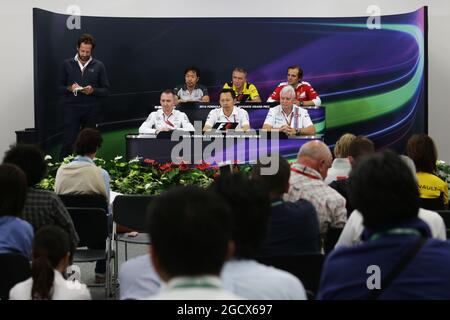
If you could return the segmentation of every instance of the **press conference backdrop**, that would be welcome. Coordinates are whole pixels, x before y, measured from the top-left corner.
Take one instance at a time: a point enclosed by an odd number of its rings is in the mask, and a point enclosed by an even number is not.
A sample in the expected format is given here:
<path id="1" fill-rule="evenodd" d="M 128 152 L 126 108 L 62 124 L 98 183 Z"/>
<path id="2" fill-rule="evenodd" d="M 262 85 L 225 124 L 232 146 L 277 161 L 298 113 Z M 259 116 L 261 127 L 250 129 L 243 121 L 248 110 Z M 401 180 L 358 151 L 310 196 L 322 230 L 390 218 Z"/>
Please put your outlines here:
<path id="1" fill-rule="evenodd" d="M 256 85 L 263 100 L 267 98 L 278 83 L 286 80 L 286 67 L 299 63 L 304 68 L 304 80 L 310 82 L 319 93 L 326 108 L 326 142 L 332 146 L 338 137 L 345 132 L 365 135 L 373 139 L 379 148 L 390 147 L 401 151 L 409 134 L 427 131 L 427 8 L 423 7 L 414 12 L 381 17 L 381 29 L 368 29 L 367 17 L 335 18 L 153 18 L 81 17 L 81 29 L 70 30 L 65 26 L 68 16 L 33 8 L 35 93 L 35 126 L 38 130 L 40 140 L 45 146 L 54 145 L 54 137 L 59 137 L 63 126 L 62 98 L 57 89 L 63 60 L 76 54 L 76 41 L 81 33 L 92 33 L 98 42 L 92 55 L 105 63 L 111 86 L 111 95 L 103 101 L 100 122 L 104 131 L 110 131 L 109 135 L 120 134 L 116 139 L 124 144 L 123 132 L 135 131 L 140 120 L 146 117 L 153 106 L 159 104 L 160 91 L 184 82 L 183 70 L 192 64 L 200 69 L 200 82 L 208 87 L 212 100 L 216 101 L 218 92 L 226 81 L 230 81 L 233 67 L 240 66 L 249 70 L 248 80 Z M 112 123 L 123 126 L 107 126 Z"/>

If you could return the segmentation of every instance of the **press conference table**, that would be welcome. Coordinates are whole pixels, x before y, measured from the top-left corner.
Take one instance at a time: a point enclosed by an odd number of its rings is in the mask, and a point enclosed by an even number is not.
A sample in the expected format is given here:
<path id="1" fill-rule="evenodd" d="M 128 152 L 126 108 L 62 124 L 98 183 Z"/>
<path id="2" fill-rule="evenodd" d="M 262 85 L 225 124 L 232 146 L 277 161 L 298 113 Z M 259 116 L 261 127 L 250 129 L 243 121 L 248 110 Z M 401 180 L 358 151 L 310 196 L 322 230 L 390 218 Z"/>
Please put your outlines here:
<path id="1" fill-rule="evenodd" d="M 203 161 L 210 163 L 227 163 L 236 161 L 239 163 L 254 163 L 259 157 L 268 155 L 273 152 L 282 154 L 284 157 L 291 158 L 296 156 L 300 147 L 305 143 L 312 140 L 323 140 L 323 135 L 307 136 L 289 136 L 281 135 L 264 131 L 253 130 L 245 133 L 231 130 L 226 132 L 194 133 L 179 131 L 175 131 L 171 133 L 166 132 L 158 135 L 150 134 L 128 134 L 125 136 L 126 140 L 126 155 L 127 161 L 140 156 L 142 162 L 145 159 L 151 159 L 160 163 L 171 162 L 200 163 Z"/>

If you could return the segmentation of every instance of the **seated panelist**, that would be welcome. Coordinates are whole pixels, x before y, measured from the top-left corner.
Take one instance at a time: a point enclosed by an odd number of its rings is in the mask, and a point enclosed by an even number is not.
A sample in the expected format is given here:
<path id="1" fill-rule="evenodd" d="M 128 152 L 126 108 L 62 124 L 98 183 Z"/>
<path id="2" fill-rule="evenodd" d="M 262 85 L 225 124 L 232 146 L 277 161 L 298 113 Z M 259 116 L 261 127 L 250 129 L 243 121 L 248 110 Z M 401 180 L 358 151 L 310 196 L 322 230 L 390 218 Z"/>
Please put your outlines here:
<path id="1" fill-rule="evenodd" d="M 175 109 L 176 103 L 175 96 L 172 90 L 165 90 L 161 95 L 160 99 L 160 103 L 162 108 L 158 110 L 151 113 L 143 124 L 140 126 L 139 131 L 140 134 L 156 134 L 162 131 L 182 130 L 185 131 L 194 131 L 194 127 L 190 122 L 186 114 Z"/>
<path id="2" fill-rule="evenodd" d="M 300 106 L 315 106 L 317 107 L 321 105 L 321 100 L 318 94 L 314 89 L 309 82 L 303 81 L 303 71 L 301 67 L 297 65 L 288 67 L 287 73 L 287 82 L 283 82 L 278 85 L 270 96 L 267 101 L 268 102 L 280 101 L 280 93 L 282 89 L 286 86 L 290 85 L 294 88 L 296 95 L 294 103 Z"/>
<path id="3" fill-rule="evenodd" d="M 235 106 L 236 98 L 234 91 L 231 89 L 223 89 L 219 95 L 219 100 L 220 108 L 217 108 L 210 111 L 203 129 L 203 131 L 210 131 L 218 123 L 225 123 L 236 124 L 232 127 L 238 130 L 246 131 L 250 129 L 249 117 L 247 111 L 239 107 Z"/>
<path id="4" fill-rule="evenodd" d="M 244 68 L 236 67 L 232 73 L 232 81 L 224 84 L 223 89 L 232 89 L 235 93 L 236 97 L 236 101 L 241 102 L 251 102 L 256 103 L 261 102 L 261 98 L 255 85 L 247 81 L 247 72 Z"/>
<path id="5" fill-rule="evenodd" d="M 175 104 L 187 102 L 202 102 L 207 103 L 210 101 L 209 94 L 207 88 L 199 83 L 200 77 L 200 72 L 198 68 L 192 66 L 186 68 L 184 73 L 185 75 L 185 83 L 179 85 L 175 87 L 173 91 L 175 95 Z"/>
<path id="6" fill-rule="evenodd" d="M 283 88 L 280 93 L 280 105 L 270 108 L 263 125 L 263 130 L 281 131 L 289 135 L 314 135 L 316 131 L 312 121 L 311 120 L 307 110 L 294 104 L 296 94 L 294 88 L 289 85 Z"/>

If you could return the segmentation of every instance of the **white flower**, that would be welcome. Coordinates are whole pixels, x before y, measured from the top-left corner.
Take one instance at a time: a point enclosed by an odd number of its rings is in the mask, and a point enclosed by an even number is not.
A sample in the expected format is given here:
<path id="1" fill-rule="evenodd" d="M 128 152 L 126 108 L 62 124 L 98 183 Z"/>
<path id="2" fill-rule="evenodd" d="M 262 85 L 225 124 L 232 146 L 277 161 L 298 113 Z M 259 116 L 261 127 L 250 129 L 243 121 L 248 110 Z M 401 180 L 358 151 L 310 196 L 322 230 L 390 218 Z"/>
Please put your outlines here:
<path id="1" fill-rule="evenodd" d="M 122 156 L 117 156 L 113 159 L 116 161 L 120 160 L 124 157 Z"/>
<path id="2" fill-rule="evenodd" d="M 45 160 L 52 160 L 52 157 L 50 155 L 46 155 L 44 159 Z"/>
<path id="3" fill-rule="evenodd" d="M 139 161 L 143 158 L 138 156 L 136 157 L 128 162 L 130 163 L 128 164 L 136 163 L 137 162 L 141 162 Z"/>

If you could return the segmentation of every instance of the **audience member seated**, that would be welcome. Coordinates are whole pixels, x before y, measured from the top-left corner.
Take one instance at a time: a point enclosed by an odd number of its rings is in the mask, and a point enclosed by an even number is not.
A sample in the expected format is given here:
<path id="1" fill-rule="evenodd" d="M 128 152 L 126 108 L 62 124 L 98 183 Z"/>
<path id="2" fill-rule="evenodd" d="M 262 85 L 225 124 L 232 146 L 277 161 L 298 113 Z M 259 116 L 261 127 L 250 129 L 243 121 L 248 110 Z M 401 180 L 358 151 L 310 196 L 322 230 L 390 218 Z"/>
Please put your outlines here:
<path id="1" fill-rule="evenodd" d="M 157 274 L 151 262 L 150 254 L 145 254 L 125 261 L 120 267 L 119 270 L 120 296 L 120 300 L 132 300 L 141 299 L 159 293 L 164 286 L 162 281 Z"/>
<path id="2" fill-rule="evenodd" d="M 316 212 L 314 207 L 309 201 L 301 199 L 295 202 L 286 202 L 282 199 L 282 195 L 289 190 L 289 180 L 291 172 L 289 163 L 283 157 L 272 155 L 272 162 L 276 161 L 278 163 L 276 172 L 268 173 L 269 167 L 274 167 L 273 163 L 263 164 L 260 162 L 252 168 L 252 180 L 261 185 L 268 191 L 271 202 L 271 214 L 269 222 L 268 234 L 260 251 L 259 256 L 263 257 L 284 256 L 290 256 L 315 253 L 319 253 L 320 249 L 320 239 L 319 226 Z"/>
<path id="3" fill-rule="evenodd" d="M 161 109 L 158 110 L 151 113 L 143 124 L 139 128 L 139 134 L 157 134 L 162 131 L 182 130 L 187 131 L 193 131 L 195 130 L 193 126 L 190 122 L 186 114 L 182 112 L 175 109 L 176 103 L 176 97 L 171 90 L 166 90 L 161 93 L 160 99 Z"/>
<path id="4" fill-rule="evenodd" d="M 99 131 L 91 128 L 84 128 L 79 134 L 75 143 L 75 152 L 77 155 L 70 164 L 61 165 L 57 172 L 55 179 L 55 192 L 58 194 L 97 194 L 104 195 L 108 200 L 110 195 L 109 175 L 106 170 L 96 166 L 93 160 L 98 150 L 101 146 L 103 140 Z"/>
<path id="5" fill-rule="evenodd" d="M 416 134 L 409 139 L 407 145 L 407 155 L 413 160 L 416 167 L 417 174 L 416 172 L 418 182 L 421 201 L 421 206 L 426 209 L 435 210 L 443 210 L 447 208 L 448 204 L 448 184 L 436 175 L 436 164 L 438 156 L 437 149 L 431 137 L 425 134 Z"/>
<path id="6" fill-rule="evenodd" d="M 61 165 L 56 174 L 55 181 L 55 190 L 57 194 L 99 194 L 105 196 L 109 204 L 110 187 L 109 183 L 110 179 L 109 174 L 103 169 L 96 166 L 93 160 L 102 143 L 102 137 L 98 130 L 90 128 L 85 128 L 79 134 L 75 143 L 75 151 L 77 155 L 70 164 Z M 101 260 L 96 263 L 95 271 L 96 275 L 96 283 L 102 283 L 105 281 L 106 265 L 106 260 Z M 98 246 L 92 246 L 91 249 L 100 249 L 105 247 L 105 243 L 99 243 Z M 112 215 L 109 214 L 110 221 Z"/>
<path id="7" fill-rule="evenodd" d="M 303 71 L 301 67 L 297 65 L 289 66 L 287 70 L 287 82 L 283 82 L 278 85 L 270 96 L 267 101 L 268 102 L 280 101 L 280 93 L 283 88 L 287 86 L 292 86 L 295 90 L 296 95 L 295 100 L 295 104 L 301 106 L 315 106 L 317 107 L 321 105 L 321 100 L 318 94 L 311 85 L 309 82 L 302 81 L 303 75 Z"/>
<path id="8" fill-rule="evenodd" d="M 338 299 L 450 299 L 450 243 L 432 238 L 428 225 L 418 218 L 419 204 L 419 193 L 416 182 L 410 170 L 397 154 L 390 152 L 384 152 L 367 157 L 357 164 L 350 174 L 350 191 L 354 206 L 362 214 L 364 227 L 363 243 L 354 247 L 340 247 L 333 251 L 325 261 L 318 298 L 323 300 Z"/>
<path id="9" fill-rule="evenodd" d="M 327 145 L 320 141 L 309 141 L 301 147 L 298 154 L 297 161 L 291 165 L 290 188 L 284 199 L 288 201 L 297 201 L 300 199 L 305 199 L 312 203 L 316 210 L 318 217 L 321 236 L 324 237 L 330 228 L 337 229 L 343 228 L 347 219 L 347 215 L 345 205 L 345 199 L 335 190 L 323 182 L 332 163 L 332 155 Z"/>
<path id="10" fill-rule="evenodd" d="M 152 244 L 149 249 L 153 265 L 160 278 L 167 283 L 166 287 L 157 294 L 149 297 L 149 299 L 168 300 L 233 300 L 241 298 L 223 289 L 219 275 L 225 260 L 233 254 L 234 246 L 232 239 L 232 218 L 229 206 L 218 196 L 198 187 L 190 186 L 188 187 L 176 187 L 156 198 L 149 206 L 149 233 L 152 239 Z"/>
<path id="11" fill-rule="evenodd" d="M 327 171 L 327 176 L 324 181 L 327 185 L 336 180 L 342 180 L 347 179 L 349 174 L 351 170 L 351 166 L 349 158 L 349 149 L 350 143 L 357 137 L 351 133 L 347 133 L 342 135 L 336 143 L 334 149 L 334 154 L 335 158 L 333 161 L 331 168 Z"/>
<path id="12" fill-rule="evenodd" d="M 355 245 L 361 242 L 361 237 L 364 229 L 363 224 L 363 219 L 361 213 L 357 210 L 352 211 L 336 245 L 336 246 L 350 246 Z M 420 208 L 417 216 L 429 225 L 432 237 L 443 240 L 447 239 L 445 222 L 441 216 L 435 212 L 421 208 Z M 401 155 L 400 157 L 408 167 L 415 178 L 416 178 L 416 169 L 413 161 L 408 156 Z M 347 190 L 349 194 L 349 189 L 347 184 Z"/>
<path id="13" fill-rule="evenodd" d="M 19 218 L 19 216 L 23 208 L 25 200 L 27 187 L 26 177 L 22 170 L 15 165 L 7 164 L 2 164 L 0 167 L 0 254 L 11 253 L 16 253 L 21 254 L 28 258 L 31 258 L 31 248 L 33 236 L 33 228 L 28 222 Z"/>
<path id="14" fill-rule="evenodd" d="M 375 151 L 374 145 L 372 141 L 367 138 L 362 136 L 358 136 L 353 139 L 350 143 L 348 150 L 348 158 L 350 163 L 352 167 L 363 157 L 374 153 Z M 353 212 L 354 208 L 351 200 L 349 194 L 349 178 L 346 179 L 336 180 L 330 183 L 330 187 L 334 189 L 346 199 L 346 206 L 347 214 L 349 215 Z"/>
<path id="15" fill-rule="evenodd" d="M 213 128 L 216 123 L 233 123 L 238 125 L 234 129 L 239 130 L 246 131 L 250 129 L 250 125 L 249 118 L 247 111 L 239 107 L 235 106 L 235 94 L 233 90 L 229 89 L 224 89 L 219 93 L 219 98 L 220 108 L 214 109 L 209 112 L 207 119 L 204 126 L 203 131 L 209 131 Z"/>
<path id="16" fill-rule="evenodd" d="M 184 73 L 185 79 L 185 83 L 179 85 L 174 88 L 173 92 L 176 97 L 176 104 L 185 102 L 189 102 L 193 101 L 202 102 L 208 103 L 210 100 L 207 88 L 199 83 L 200 78 L 200 74 L 199 70 L 195 67 L 187 67 Z"/>
<path id="17" fill-rule="evenodd" d="M 79 240 L 78 234 L 75 230 L 73 222 L 66 208 L 58 196 L 53 191 L 41 190 L 34 188 L 42 179 L 46 175 L 47 169 L 44 154 L 37 146 L 22 144 L 18 144 L 10 148 L 5 154 L 3 162 L 14 164 L 21 168 L 27 176 L 28 188 L 24 207 L 20 217 L 29 222 L 33 227 L 35 233 L 44 226 L 55 225 L 64 229 L 70 236 L 72 244 L 72 252 L 77 247 Z"/>
<path id="18" fill-rule="evenodd" d="M 236 247 L 234 258 L 226 263 L 222 271 L 221 276 L 224 283 L 224 287 L 238 295 L 247 299 L 258 300 L 306 300 L 306 292 L 300 280 L 291 274 L 281 270 L 258 263 L 255 259 L 259 253 L 267 233 L 270 210 L 270 201 L 264 191 L 258 184 L 239 174 L 222 175 L 214 182 L 210 189 L 225 198 L 232 210 L 233 216 L 233 237 Z"/>
<path id="19" fill-rule="evenodd" d="M 70 263 L 70 252 L 72 244 L 69 236 L 62 228 L 55 226 L 48 226 L 40 229 L 36 234 L 33 243 L 33 256 L 31 272 L 32 276 L 28 279 L 15 285 L 10 291 L 10 300 L 91 300 L 91 295 L 85 284 L 82 284 L 75 280 L 65 280 L 63 275 Z"/>
<path id="20" fill-rule="evenodd" d="M 235 93 L 237 102 L 252 102 L 257 103 L 261 102 L 261 98 L 255 85 L 251 83 L 247 82 L 247 72 L 244 68 L 236 67 L 232 73 L 232 81 L 224 84 L 223 89 L 232 89 Z"/>
<path id="21" fill-rule="evenodd" d="M 363 222 L 363 217 L 358 210 L 354 210 L 351 214 L 344 228 L 336 245 L 336 249 L 339 246 L 353 246 L 362 242 L 361 236 L 362 237 L 364 229 Z M 419 207 L 418 217 L 425 222 L 428 226 L 430 230 L 432 237 L 437 239 L 446 240 L 446 227 L 443 218 L 437 213 L 433 211 L 427 210 Z"/>
<path id="22" fill-rule="evenodd" d="M 279 131 L 291 136 L 296 135 L 314 135 L 316 131 L 312 121 L 307 110 L 294 104 L 295 100 L 295 90 L 290 86 L 285 86 L 280 93 L 280 105 L 270 108 L 268 113 L 264 121 L 263 128 L 264 130 Z"/>

